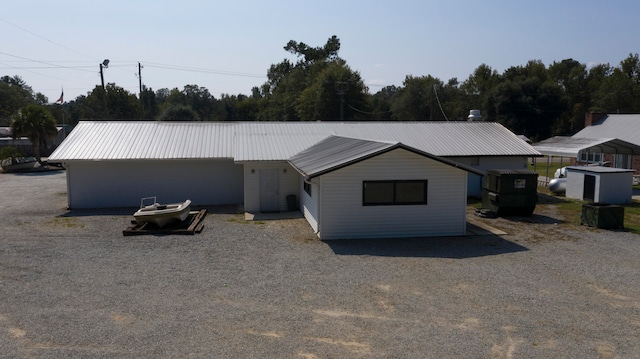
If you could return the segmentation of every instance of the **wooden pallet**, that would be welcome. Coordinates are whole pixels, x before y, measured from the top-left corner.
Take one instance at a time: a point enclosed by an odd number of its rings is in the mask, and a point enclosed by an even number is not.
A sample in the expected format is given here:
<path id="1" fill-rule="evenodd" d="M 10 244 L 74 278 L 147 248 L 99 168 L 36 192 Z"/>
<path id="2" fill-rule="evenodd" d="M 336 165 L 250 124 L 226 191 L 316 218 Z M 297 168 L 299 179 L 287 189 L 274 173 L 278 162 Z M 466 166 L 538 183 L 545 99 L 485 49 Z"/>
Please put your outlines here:
<path id="1" fill-rule="evenodd" d="M 144 235 L 152 234 L 157 235 L 177 234 L 186 235 L 193 235 L 201 232 L 204 226 L 204 222 L 203 221 L 206 215 L 207 210 L 203 209 L 199 211 L 192 211 L 185 221 L 168 225 L 164 227 L 160 228 L 150 223 L 146 223 L 139 225 L 132 221 L 133 225 L 124 229 L 123 236 Z"/>

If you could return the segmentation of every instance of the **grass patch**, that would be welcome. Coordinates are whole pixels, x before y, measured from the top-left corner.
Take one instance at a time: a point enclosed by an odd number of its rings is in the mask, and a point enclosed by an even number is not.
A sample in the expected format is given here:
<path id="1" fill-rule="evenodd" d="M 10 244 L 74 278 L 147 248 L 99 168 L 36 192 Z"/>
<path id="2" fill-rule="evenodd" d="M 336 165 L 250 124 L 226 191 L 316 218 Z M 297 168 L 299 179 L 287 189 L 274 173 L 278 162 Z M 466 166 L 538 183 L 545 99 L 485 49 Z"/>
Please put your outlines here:
<path id="1" fill-rule="evenodd" d="M 535 207 L 548 206 L 555 206 L 560 217 L 562 217 L 566 224 L 580 226 L 580 216 L 582 212 L 582 206 L 589 202 L 571 199 L 551 193 L 548 188 L 538 187 L 537 191 L 538 195 L 538 202 Z M 640 235 L 640 201 L 634 201 L 631 203 L 621 205 L 624 209 L 624 230 L 636 234 Z M 479 198 L 473 198 L 469 197 L 467 201 L 468 207 L 477 209 L 482 207 L 482 200 Z"/>
<path id="2" fill-rule="evenodd" d="M 536 172 L 540 176 L 548 177 L 553 178 L 556 170 L 562 167 L 569 166 L 569 160 L 563 162 L 561 167 L 559 162 L 554 162 L 548 163 L 545 161 L 541 160 L 536 163 L 535 168 L 530 162 L 528 165 L 528 169 Z"/>
<path id="3" fill-rule="evenodd" d="M 551 198 L 552 203 L 544 203 L 546 202 L 551 202 L 549 200 L 540 201 L 542 205 L 555 205 L 562 217 L 566 219 L 568 223 L 580 225 L 580 216 L 582 212 L 582 206 L 588 202 L 578 200 L 570 199 L 552 194 L 547 188 L 538 188 L 538 193 L 542 195 L 545 198 Z M 640 234 L 640 202 L 636 201 L 632 201 L 632 203 L 624 204 L 620 205 L 624 208 L 624 229 L 635 234 Z"/>

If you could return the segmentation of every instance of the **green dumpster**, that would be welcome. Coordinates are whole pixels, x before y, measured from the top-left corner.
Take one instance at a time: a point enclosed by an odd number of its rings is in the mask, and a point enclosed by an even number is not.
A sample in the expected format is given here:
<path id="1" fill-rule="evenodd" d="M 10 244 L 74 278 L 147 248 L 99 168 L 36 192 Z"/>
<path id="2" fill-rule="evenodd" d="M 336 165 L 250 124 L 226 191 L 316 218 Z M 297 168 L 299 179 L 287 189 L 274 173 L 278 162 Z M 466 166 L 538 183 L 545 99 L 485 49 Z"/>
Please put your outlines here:
<path id="1" fill-rule="evenodd" d="M 488 170 L 484 177 L 483 182 L 482 203 L 484 208 L 489 210 L 495 213 L 499 216 L 530 216 L 535 209 L 537 201 L 537 183 L 538 173 L 528 170 L 498 169 Z"/>

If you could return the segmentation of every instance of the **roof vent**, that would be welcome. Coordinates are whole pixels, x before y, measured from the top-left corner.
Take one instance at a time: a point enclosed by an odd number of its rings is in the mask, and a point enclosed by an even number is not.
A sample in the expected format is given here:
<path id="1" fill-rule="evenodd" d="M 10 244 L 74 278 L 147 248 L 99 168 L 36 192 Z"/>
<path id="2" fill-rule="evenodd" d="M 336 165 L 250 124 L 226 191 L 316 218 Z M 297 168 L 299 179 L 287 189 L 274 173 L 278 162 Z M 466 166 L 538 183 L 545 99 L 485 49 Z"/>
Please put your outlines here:
<path id="1" fill-rule="evenodd" d="M 468 117 L 468 121 L 472 122 L 475 121 L 480 121 L 482 118 L 480 111 L 481 110 L 474 109 L 469 111 L 471 112 L 470 113 Z"/>

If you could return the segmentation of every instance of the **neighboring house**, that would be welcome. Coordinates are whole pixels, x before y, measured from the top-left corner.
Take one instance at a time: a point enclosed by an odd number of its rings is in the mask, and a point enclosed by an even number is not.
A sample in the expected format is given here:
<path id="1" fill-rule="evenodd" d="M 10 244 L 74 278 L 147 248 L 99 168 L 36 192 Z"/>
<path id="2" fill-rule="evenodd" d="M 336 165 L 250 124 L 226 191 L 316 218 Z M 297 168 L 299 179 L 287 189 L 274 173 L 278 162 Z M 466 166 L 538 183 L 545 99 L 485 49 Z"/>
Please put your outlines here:
<path id="1" fill-rule="evenodd" d="M 585 128 L 571 137 L 576 138 L 613 138 L 618 139 L 640 146 L 640 114 L 610 114 L 594 112 L 586 113 L 585 122 Z M 603 155 L 593 152 L 589 153 L 585 152 L 581 152 L 577 159 L 577 164 L 604 162 L 609 162 L 612 167 L 627 169 L 634 169 L 636 174 L 640 174 L 640 154 L 618 153 L 608 153 Z"/>
<path id="2" fill-rule="evenodd" d="M 408 237 L 465 234 L 467 188 L 471 177 L 481 184 L 481 175 L 488 168 L 525 168 L 529 157 L 541 155 L 500 124 L 480 122 L 374 122 L 366 123 L 310 122 L 249 122 L 227 123 L 203 122 L 142 122 L 81 122 L 50 157 L 51 161 L 64 162 L 67 171 L 69 208 L 124 207 L 137 206 L 141 197 L 157 196 L 160 202 L 182 201 L 188 198 L 196 205 L 239 204 L 249 213 L 292 210 L 292 198 L 321 238 Z"/>
<path id="3" fill-rule="evenodd" d="M 6 147 L 16 147 L 20 152 L 26 156 L 34 156 L 31 141 L 26 137 L 20 137 L 14 140 L 12 137 L 11 127 L 0 127 L 0 149 Z M 40 154 L 42 157 L 46 157 L 52 153 L 63 141 L 71 129 L 67 126 L 57 126 L 58 134 L 53 138 L 47 140 L 47 145 L 40 148 Z"/>
<path id="4" fill-rule="evenodd" d="M 585 115 L 585 128 L 571 137 L 557 136 L 541 141 L 532 146 L 545 156 L 553 157 L 568 158 L 567 164 L 580 166 L 589 165 L 605 165 L 617 168 L 628 169 L 633 169 L 636 173 L 640 173 L 640 115 L 608 115 L 594 112 L 590 112 Z"/>

